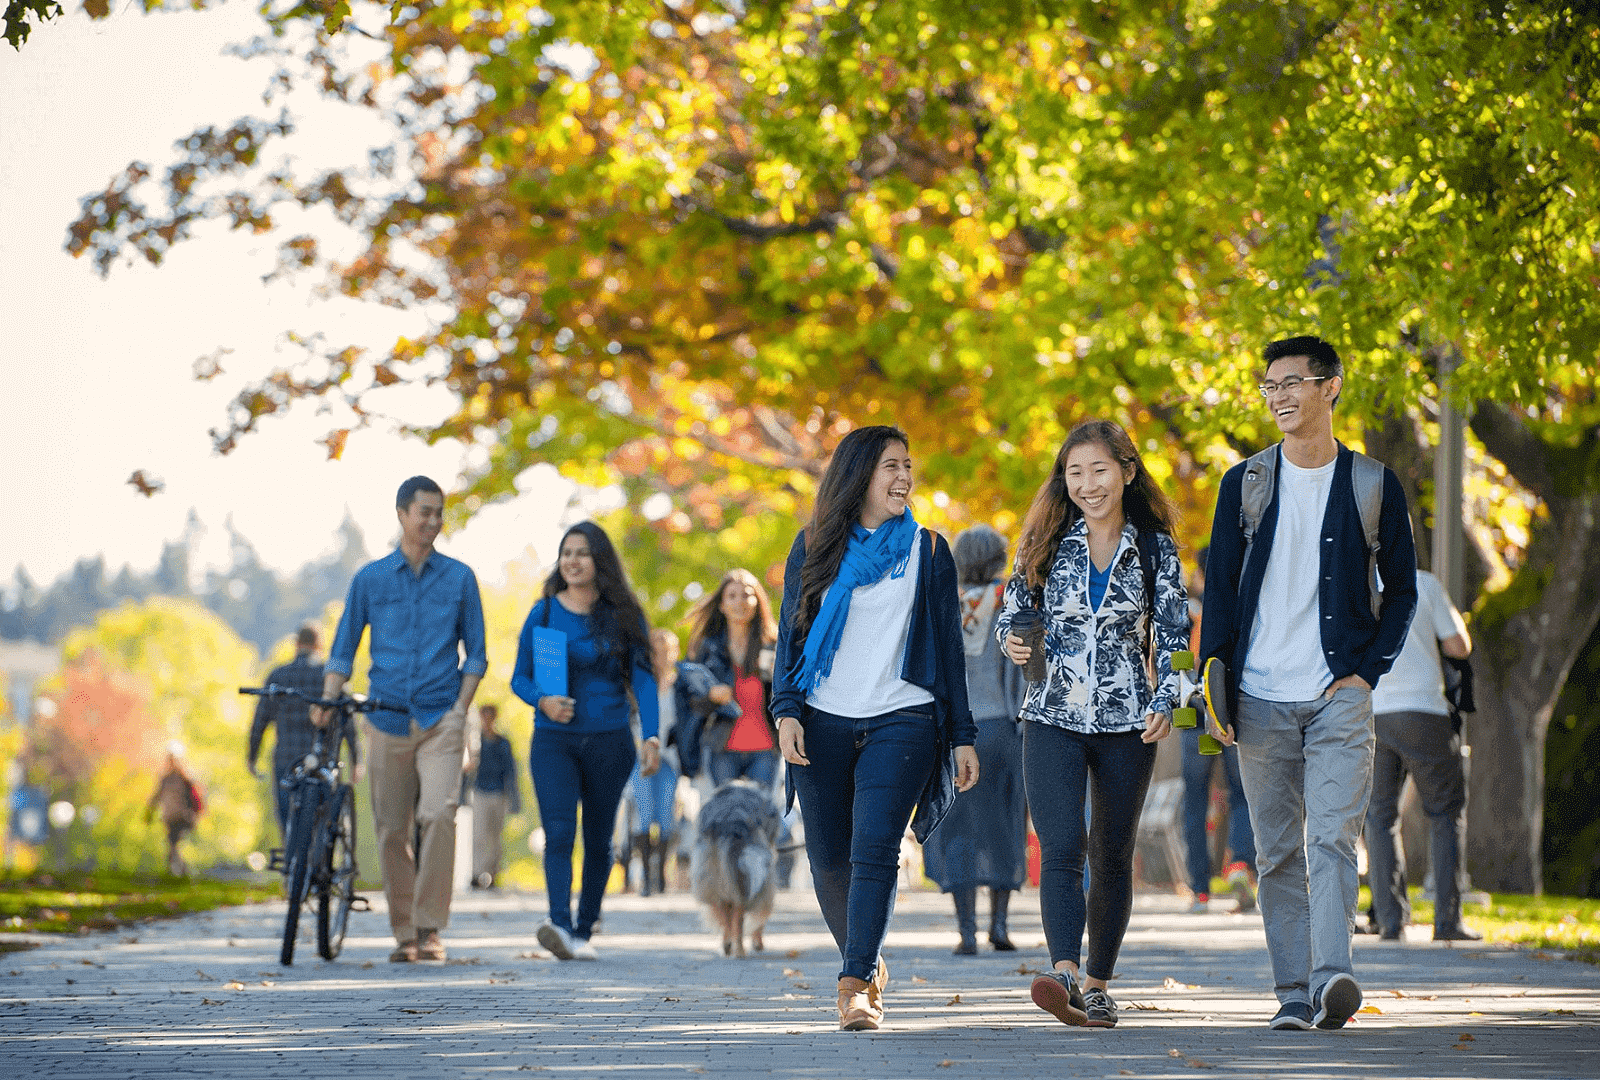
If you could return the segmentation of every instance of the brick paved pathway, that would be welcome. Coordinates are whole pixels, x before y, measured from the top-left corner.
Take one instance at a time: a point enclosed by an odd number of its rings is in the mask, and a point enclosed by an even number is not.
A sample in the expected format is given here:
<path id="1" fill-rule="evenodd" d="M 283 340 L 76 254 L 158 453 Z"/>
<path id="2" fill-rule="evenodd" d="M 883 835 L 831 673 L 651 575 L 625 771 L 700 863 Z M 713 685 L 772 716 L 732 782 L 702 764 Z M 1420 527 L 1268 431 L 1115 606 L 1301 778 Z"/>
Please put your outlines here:
<path id="1" fill-rule="evenodd" d="M 1066 1028 L 1030 1005 L 1030 973 L 1047 965 L 1034 892 L 1018 898 L 1013 927 L 1022 952 L 954 959 L 947 898 L 927 893 L 903 894 L 886 951 L 893 968 L 888 1029 L 873 1035 L 833 1031 L 836 955 L 808 892 L 783 895 L 763 955 L 725 960 L 688 898 L 609 897 L 597 963 L 558 963 L 533 943 L 543 898 L 517 894 L 459 897 L 445 965 L 390 965 L 382 911 L 355 915 L 343 958 L 328 965 L 302 940 L 303 960 L 287 970 L 275 964 L 281 903 L 233 909 L 0 955 L 0 1075 L 6 1078 L 217 1077 L 440 1077 L 621 1075 L 643 1077 L 1321 1077 L 1600 1077 L 1600 968 L 1491 946 L 1434 946 L 1422 928 L 1404 945 L 1358 938 L 1358 970 L 1371 1010 L 1342 1032 L 1270 1032 L 1263 1025 L 1274 1009 L 1259 918 L 1218 913 L 1191 918 L 1171 897 L 1141 897 L 1112 992 L 1122 1006 L 1122 1025 L 1111 1032 Z"/>

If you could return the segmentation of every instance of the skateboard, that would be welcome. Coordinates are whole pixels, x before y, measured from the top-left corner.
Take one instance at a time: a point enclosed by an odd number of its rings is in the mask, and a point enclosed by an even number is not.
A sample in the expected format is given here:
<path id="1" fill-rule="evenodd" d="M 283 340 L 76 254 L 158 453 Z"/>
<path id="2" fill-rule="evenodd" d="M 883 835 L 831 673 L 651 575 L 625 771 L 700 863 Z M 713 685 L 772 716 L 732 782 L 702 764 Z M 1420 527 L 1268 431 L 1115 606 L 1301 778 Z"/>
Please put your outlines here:
<path id="1" fill-rule="evenodd" d="M 1208 730 L 1199 735 L 1199 752 L 1204 755 L 1216 755 L 1222 753 L 1223 745 L 1212 732 L 1228 733 L 1233 727 L 1233 718 L 1228 709 L 1226 686 L 1226 666 L 1219 657 L 1210 657 L 1204 665 L 1202 682 L 1204 703 L 1208 716 Z"/>
<path id="2" fill-rule="evenodd" d="M 1203 699 L 1202 688 L 1193 674 L 1196 666 L 1194 652 L 1183 650 L 1172 652 L 1170 659 L 1171 669 L 1178 675 L 1179 683 L 1178 704 L 1172 715 L 1172 726 L 1176 729 L 1192 729 L 1198 724 L 1198 705 Z"/>

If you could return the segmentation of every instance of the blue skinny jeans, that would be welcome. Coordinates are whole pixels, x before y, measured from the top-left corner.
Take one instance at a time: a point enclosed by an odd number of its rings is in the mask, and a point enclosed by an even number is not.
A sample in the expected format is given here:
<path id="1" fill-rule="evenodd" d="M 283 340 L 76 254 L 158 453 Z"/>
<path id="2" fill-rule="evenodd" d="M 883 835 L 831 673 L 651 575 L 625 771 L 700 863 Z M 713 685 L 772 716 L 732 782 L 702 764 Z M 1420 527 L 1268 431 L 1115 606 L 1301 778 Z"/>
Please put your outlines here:
<path id="1" fill-rule="evenodd" d="M 611 841 L 620 800 L 637 758 L 631 733 L 627 727 L 610 731 L 587 733 L 537 729 L 530 748 L 530 770 L 545 834 L 543 861 L 552 923 L 587 941 L 599 916 L 613 861 Z M 580 802 L 582 806 L 584 850 L 580 896 L 575 923 L 571 909 L 572 857 Z"/>
<path id="2" fill-rule="evenodd" d="M 868 980 L 873 977 L 896 896 L 901 840 L 921 794 L 935 767 L 938 741 L 931 706 L 862 718 L 842 717 L 805 706 L 802 717 L 808 766 L 790 766 L 804 822 L 808 856 L 820 909 L 844 960 L 840 976 Z"/>

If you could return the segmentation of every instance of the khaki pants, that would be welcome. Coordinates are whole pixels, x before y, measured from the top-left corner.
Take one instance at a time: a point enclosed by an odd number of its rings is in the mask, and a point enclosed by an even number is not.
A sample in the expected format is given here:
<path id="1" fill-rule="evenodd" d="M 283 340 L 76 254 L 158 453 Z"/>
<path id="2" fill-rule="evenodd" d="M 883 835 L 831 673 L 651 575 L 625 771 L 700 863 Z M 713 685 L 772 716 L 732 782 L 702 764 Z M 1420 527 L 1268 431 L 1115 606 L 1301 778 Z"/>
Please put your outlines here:
<path id="1" fill-rule="evenodd" d="M 473 790 L 472 797 L 474 814 L 473 827 L 473 881 L 481 883 L 484 875 L 496 878 L 501 870 L 503 829 L 509 806 L 509 799 L 504 793 Z"/>
<path id="2" fill-rule="evenodd" d="M 441 930 L 448 926 L 455 853 L 455 814 L 458 804 L 464 742 L 464 716 L 449 712 L 429 729 L 419 729 L 412 719 L 408 735 L 393 737 L 368 724 L 373 817 L 392 929 L 398 942 L 416 940 L 418 927 Z M 413 851 L 413 835 L 420 830 L 420 851 Z"/>

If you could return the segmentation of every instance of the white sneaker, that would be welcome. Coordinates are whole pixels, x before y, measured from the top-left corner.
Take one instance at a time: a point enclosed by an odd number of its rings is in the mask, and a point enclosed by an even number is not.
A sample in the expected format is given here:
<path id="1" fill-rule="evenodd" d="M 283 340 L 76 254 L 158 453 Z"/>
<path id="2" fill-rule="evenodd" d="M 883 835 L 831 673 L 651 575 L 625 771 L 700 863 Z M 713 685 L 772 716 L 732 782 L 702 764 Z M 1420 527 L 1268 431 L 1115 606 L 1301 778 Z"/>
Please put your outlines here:
<path id="1" fill-rule="evenodd" d="M 540 944 L 557 958 L 564 961 L 574 959 L 575 942 L 570 933 L 547 919 L 536 931 L 536 938 Z"/>
<path id="2" fill-rule="evenodd" d="M 572 958 L 581 961 L 598 961 L 598 953 L 589 940 L 572 938 Z"/>

